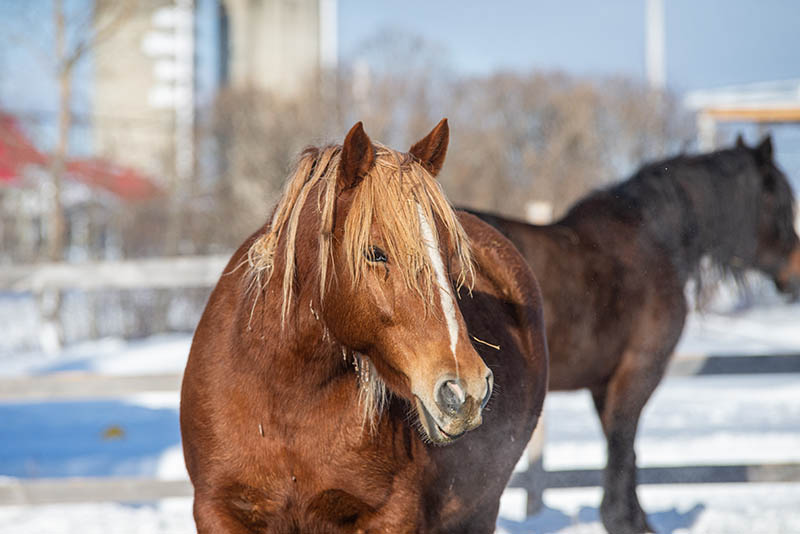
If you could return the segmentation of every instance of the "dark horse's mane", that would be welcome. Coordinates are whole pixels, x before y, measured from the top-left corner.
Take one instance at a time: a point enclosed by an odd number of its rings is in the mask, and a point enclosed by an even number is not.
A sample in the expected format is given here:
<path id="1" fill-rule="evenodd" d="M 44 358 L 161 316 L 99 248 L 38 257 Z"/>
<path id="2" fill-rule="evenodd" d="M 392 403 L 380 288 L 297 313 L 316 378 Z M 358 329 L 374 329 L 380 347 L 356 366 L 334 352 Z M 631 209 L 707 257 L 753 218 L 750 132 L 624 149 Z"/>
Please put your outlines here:
<path id="1" fill-rule="evenodd" d="M 701 268 L 700 260 L 707 256 L 718 276 L 732 275 L 741 283 L 743 270 L 750 263 L 757 250 L 760 197 L 765 187 L 774 188 L 778 230 L 782 237 L 794 231 L 794 198 L 789 183 L 780 172 L 759 162 L 755 149 L 738 146 L 702 155 L 683 155 L 645 165 L 628 179 L 593 193 L 578 203 L 567 214 L 561 222 L 579 221 L 585 215 L 604 215 L 622 222 L 638 226 L 645 235 L 664 249 L 675 264 L 676 269 L 687 278 L 708 278 L 710 271 Z"/>

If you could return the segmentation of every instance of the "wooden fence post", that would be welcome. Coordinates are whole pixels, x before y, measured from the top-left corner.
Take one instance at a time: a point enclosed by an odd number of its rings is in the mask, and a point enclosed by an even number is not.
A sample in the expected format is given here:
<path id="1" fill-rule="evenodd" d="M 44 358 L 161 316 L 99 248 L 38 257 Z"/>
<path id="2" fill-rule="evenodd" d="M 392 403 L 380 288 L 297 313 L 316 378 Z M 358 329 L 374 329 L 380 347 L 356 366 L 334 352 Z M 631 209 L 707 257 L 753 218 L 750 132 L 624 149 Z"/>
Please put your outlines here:
<path id="1" fill-rule="evenodd" d="M 545 441 L 545 430 L 544 413 L 542 413 L 539 418 L 538 422 L 527 448 L 526 453 L 528 456 L 528 479 L 526 514 L 529 516 L 537 514 L 543 508 L 543 494 L 546 487 L 546 475 L 543 463 L 543 452 Z"/>
<path id="2" fill-rule="evenodd" d="M 63 341 L 63 328 L 61 322 L 61 291 L 57 289 L 44 287 L 35 292 L 39 320 L 41 324 L 38 335 L 40 348 L 47 354 L 52 354 L 57 352 L 61 349 Z"/>

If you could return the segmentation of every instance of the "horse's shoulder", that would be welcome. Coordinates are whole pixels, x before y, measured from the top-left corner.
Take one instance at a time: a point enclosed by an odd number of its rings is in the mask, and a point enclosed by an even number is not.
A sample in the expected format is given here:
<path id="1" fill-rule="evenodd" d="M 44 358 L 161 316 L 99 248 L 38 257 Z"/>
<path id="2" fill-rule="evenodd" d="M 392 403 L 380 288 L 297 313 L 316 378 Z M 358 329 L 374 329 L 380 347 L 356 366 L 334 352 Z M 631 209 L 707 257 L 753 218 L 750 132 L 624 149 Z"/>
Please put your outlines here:
<path id="1" fill-rule="evenodd" d="M 509 319 L 515 323 L 527 345 L 523 350 L 530 355 L 545 353 L 543 336 L 544 326 L 541 290 L 534 273 L 520 253 L 509 240 L 493 227 L 471 214 L 458 212 L 458 216 L 462 225 L 469 236 L 476 267 L 476 278 L 473 293 L 485 295 L 477 300 L 487 305 L 491 302 L 508 304 L 511 308 L 500 307 L 495 309 L 499 314 L 502 309 L 514 309 L 508 319 L 493 316 L 493 320 L 499 323 Z M 473 315 L 467 310 L 466 316 Z"/>
<path id="2" fill-rule="evenodd" d="M 478 272 L 477 276 L 483 276 L 487 277 L 500 286 L 511 284 L 518 286 L 520 291 L 528 293 L 538 298 L 539 291 L 535 275 L 513 243 L 498 230 L 474 215 L 458 211 L 458 217 L 469 237 Z"/>

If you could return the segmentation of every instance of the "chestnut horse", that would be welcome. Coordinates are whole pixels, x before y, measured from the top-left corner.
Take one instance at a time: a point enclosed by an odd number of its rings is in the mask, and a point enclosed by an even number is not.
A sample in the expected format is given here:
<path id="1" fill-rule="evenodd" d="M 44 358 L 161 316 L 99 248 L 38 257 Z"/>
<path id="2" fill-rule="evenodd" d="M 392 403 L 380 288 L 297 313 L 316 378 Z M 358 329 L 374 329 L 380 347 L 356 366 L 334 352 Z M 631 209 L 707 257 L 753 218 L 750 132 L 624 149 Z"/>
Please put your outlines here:
<path id="1" fill-rule="evenodd" d="M 446 119 L 405 154 L 372 143 L 358 122 L 341 145 L 305 150 L 269 223 L 256 232 L 235 253 L 210 298 L 194 337 L 182 387 L 181 426 L 186 464 L 195 489 L 194 512 L 198 533 L 488 533 L 494 530 L 501 494 L 539 418 L 547 383 L 547 356 L 538 286 L 526 262 L 504 237 L 474 216 L 454 213 L 434 178 L 443 165 L 449 137 Z"/>
<path id="2" fill-rule="evenodd" d="M 734 148 L 692 157 L 683 156 L 645 166 L 627 181 L 592 194 L 575 204 L 561 220 L 547 226 L 535 226 L 483 213 L 478 215 L 504 233 L 518 248 L 540 278 L 551 365 L 549 390 L 589 388 L 608 443 L 601 516 L 606 529 L 613 534 L 638 533 L 651 530 L 636 495 L 635 435 L 641 411 L 661 379 L 682 330 L 687 312 L 684 287 L 690 278 L 699 274 L 700 258 L 707 257 L 720 269 L 737 272 L 753 267 L 771 276 L 780 290 L 796 295 L 800 286 L 800 248 L 794 228 L 794 200 L 789 182 L 773 161 L 771 140 L 767 138 L 756 148 L 748 148 L 740 139 Z"/>

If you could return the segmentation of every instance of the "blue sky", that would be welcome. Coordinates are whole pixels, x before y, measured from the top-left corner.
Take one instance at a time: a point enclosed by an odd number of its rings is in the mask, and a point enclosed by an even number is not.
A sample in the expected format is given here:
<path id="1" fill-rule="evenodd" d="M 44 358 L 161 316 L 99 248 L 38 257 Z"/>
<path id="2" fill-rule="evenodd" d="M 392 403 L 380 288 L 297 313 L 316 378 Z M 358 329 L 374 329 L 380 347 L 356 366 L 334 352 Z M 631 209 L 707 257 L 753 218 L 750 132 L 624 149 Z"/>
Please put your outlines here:
<path id="1" fill-rule="evenodd" d="M 472 74 L 485 73 L 500 69 L 527 71 L 531 69 L 561 70 L 578 75 L 624 75 L 641 79 L 644 75 L 644 0 L 587 0 L 531 1 L 517 0 L 469 2 L 450 0 L 408 0 L 402 3 L 377 3 L 365 0 L 339 0 L 339 36 L 340 56 L 345 59 L 358 57 L 359 44 L 390 28 L 417 35 L 445 48 L 454 70 Z M 668 87 L 678 91 L 757 81 L 800 78 L 800 3 L 796 0 L 665 0 Z"/>
<path id="2" fill-rule="evenodd" d="M 575 75 L 644 77 L 644 0 L 507 0 L 499 1 L 411 0 L 389 3 L 364 0 L 338 0 L 339 52 L 344 61 L 358 58 L 361 44 L 390 30 L 424 38 L 442 55 L 440 62 L 459 74 L 484 74 L 498 70 L 561 70 Z M 681 93 L 686 90 L 758 81 L 800 78 L 800 0 L 664 0 L 666 7 L 667 80 L 669 88 Z M 28 52 L 26 47 L 5 34 L 0 35 L 0 105 L 6 109 L 38 113 L 46 117 L 54 114 L 56 100 L 50 65 Z M 51 49 L 52 23 L 49 0 L 27 0 L 27 4 L 0 0 L 0 16 L 5 27 L 18 11 L 34 6 L 43 14 L 35 24 L 15 29 L 47 50 Z M 77 81 L 73 108 L 79 113 L 89 111 L 87 84 Z M 200 21 L 213 17 L 216 0 L 197 0 Z M 206 24 L 198 23 L 198 39 L 216 37 Z M 91 57 L 79 67 L 82 80 L 90 80 Z M 198 52 L 207 58 L 216 58 L 213 47 L 198 43 Z M 66 0 L 72 10 L 87 5 L 93 0 Z M 36 136 L 47 145 L 53 129 L 45 128 Z M 73 147 L 88 147 L 87 143 L 77 142 Z M 201 67 L 197 72 L 211 75 Z M 211 81 L 204 76 L 204 87 Z M 401 64 L 389 68 L 403 69 Z"/>
<path id="3" fill-rule="evenodd" d="M 644 0 L 505 0 L 501 1 L 411 0 L 396 3 L 361 0 L 339 0 L 339 47 L 342 60 L 357 58 L 361 43 L 391 29 L 422 37 L 444 51 L 442 61 L 459 73 L 480 74 L 507 69 L 526 71 L 533 69 L 560 70 L 579 75 L 622 75 L 642 79 L 644 75 Z M 665 0 L 668 87 L 678 91 L 756 81 L 800 78 L 800 0 Z M 0 36 L 0 104 L 14 109 L 49 110 L 54 108 L 54 87 L 43 82 L 50 67 L 25 50 L 25 46 L 7 36 Z M 38 26 L 19 30 L 49 52 L 51 17 L 43 16 Z M 0 15 L 8 20 L 25 5 L 35 5 L 46 16 L 51 2 L 47 0 L 29 0 L 33 3 L 0 2 Z M 200 11 L 207 17 L 215 0 L 198 0 Z M 68 0 L 68 7 L 86 6 L 92 0 Z M 86 106 L 85 102 L 76 102 L 78 108 Z M 199 31 L 201 40 L 208 31 Z M 81 67 L 89 70 L 90 61 Z"/>

